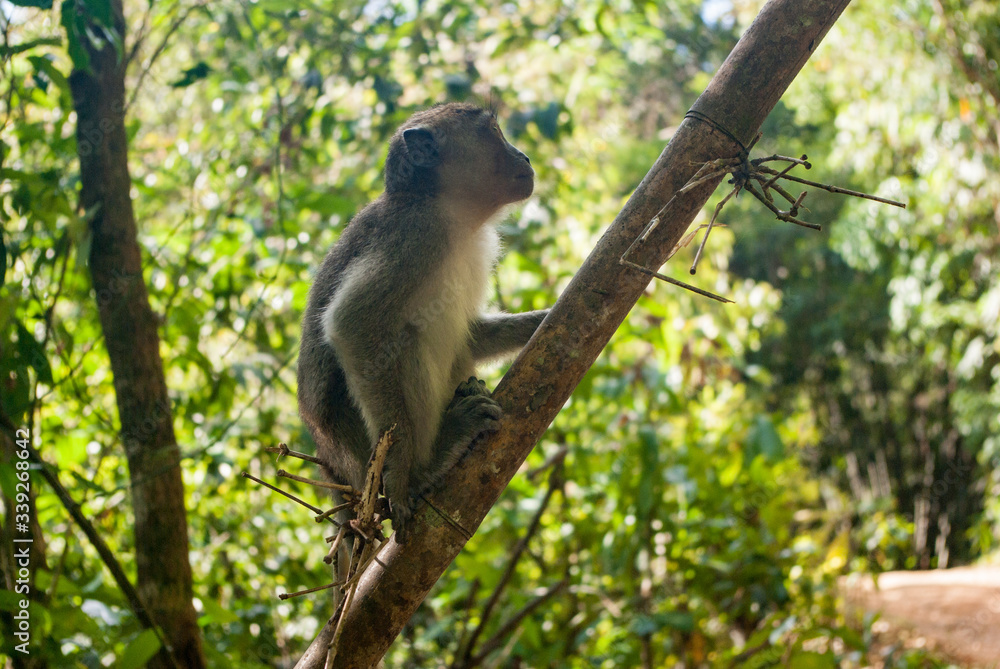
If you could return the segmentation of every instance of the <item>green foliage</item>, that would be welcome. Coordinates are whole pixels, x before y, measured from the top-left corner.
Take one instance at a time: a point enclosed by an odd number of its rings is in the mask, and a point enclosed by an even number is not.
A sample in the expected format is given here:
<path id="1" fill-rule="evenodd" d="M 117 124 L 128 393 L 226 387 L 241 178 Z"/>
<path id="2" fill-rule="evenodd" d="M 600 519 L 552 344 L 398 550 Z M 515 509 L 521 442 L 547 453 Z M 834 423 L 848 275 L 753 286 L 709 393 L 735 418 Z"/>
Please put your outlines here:
<path id="1" fill-rule="evenodd" d="M 537 596 L 561 586 L 500 642 L 489 660 L 538 667 L 642 666 L 647 651 L 654 666 L 826 667 L 863 665 L 872 639 L 838 614 L 836 578 L 850 569 L 910 568 L 942 557 L 915 550 L 914 506 L 949 518 L 951 558 L 968 559 L 995 545 L 1000 511 L 1000 406 L 995 213 L 998 209 L 995 74 L 999 31 L 989 3 L 910 2 L 852 6 L 766 124 L 761 151 L 811 155 L 819 180 L 908 200 L 906 213 L 822 193 L 808 196 L 808 217 L 831 231 L 818 236 L 787 226 L 740 202 L 726 207 L 695 281 L 736 301 L 726 308 L 660 283 L 651 286 L 528 460 L 534 470 L 565 449 L 563 464 L 516 479 L 390 652 L 391 666 L 430 666 L 459 656 L 531 519 L 540 512 L 540 524 L 478 639 L 488 640 Z M 469 98 L 499 102 L 506 132 L 537 166 L 536 196 L 501 224 L 507 252 L 497 271 L 497 300 L 509 310 L 551 305 L 653 161 L 752 13 L 743 1 L 717 18 L 700 1 L 535 3 L 528 10 L 488 3 L 128 3 L 126 40 L 114 33 L 107 2 L 64 0 L 57 9 L 22 1 L 0 44 L 0 260 L 0 412 L 15 425 L 33 425 L 41 452 L 127 569 L 132 569 L 128 481 L 108 363 L 87 268 L 89 212 L 77 212 L 78 164 L 68 74 L 88 67 L 87 40 L 115 40 L 128 64 L 130 165 L 146 283 L 161 323 L 162 352 L 184 467 L 199 620 L 211 666 L 271 667 L 294 659 L 331 613 L 325 594 L 277 602 L 275 595 L 326 583 L 324 531 L 291 502 L 243 482 L 241 469 L 270 478 L 277 464 L 262 449 L 284 440 L 298 451 L 312 448 L 294 410 L 295 358 L 310 274 L 355 211 L 380 192 L 386 139 L 412 111 L 433 102 Z M 140 666 L 159 641 L 140 627 L 93 550 L 51 494 L 36 504 L 53 571 L 38 572 L 40 653 L 54 666 Z M 892 666 L 937 666 L 921 655 L 899 651 Z M 692 244 L 664 270 L 686 280 Z M 329 502 L 301 486 L 295 493 L 320 507 Z M 87 34 L 83 17 L 97 18 L 103 34 Z M 889 493 L 878 482 L 879 462 L 887 463 Z M 931 453 L 933 482 L 917 480 Z M 948 25 L 975 49 L 955 48 Z"/>
<path id="2" fill-rule="evenodd" d="M 11 4 L 22 7 L 33 7 L 41 9 L 52 9 L 52 0 L 11 0 Z"/>
<path id="3" fill-rule="evenodd" d="M 127 646 L 117 664 L 122 669 L 137 669 L 145 666 L 148 661 L 159 651 L 161 644 L 154 630 L 146 629 L 134 638 Z"/>
<path id="4" fill-rule="evenodd" d="M 996 12 L 982 4 L 913 2 L 849 12 L 827 40 L 836 58 L 819 56 L 814 66 L 822 76 L 800 77 L 785 99 L 785 120 L 799 128 L 785 154 L 808 152 L 825 180 L 883 194 L 909 203 L 906 211 L 862 201 L 810 196 L 813 220 L 829 222 L 830 238 L 815 237 L 790 245 L 784 239 L 754 231 L 734 258 L 733 269 L 746 276 L 774 281 L 783 273 L 786 296 L 780 313 L 789 332 L 766 343 L 754 360 L 776 374 L 778 397 L 808 397 L 823 428 L 818 464 L 851 488 L 861 511 L 902 514 L 888 523 L 910 535 L 897 560 L 878 550 L 868 554 L 874 568 L 926 567 L 966 561 L 996 546 L 996 494 L 975 492 L 995 489 L 1000 428 L 1000 291 L 995 272 L 999 153 L 993 139 L 1000 95 L 995 73 L 996 36 L 1000 31 Z M 861 518 L 857 543 L 880 546 L 872 518 Z M 755 262 L 767 249 L 776 249 L 769 264 Z"/>

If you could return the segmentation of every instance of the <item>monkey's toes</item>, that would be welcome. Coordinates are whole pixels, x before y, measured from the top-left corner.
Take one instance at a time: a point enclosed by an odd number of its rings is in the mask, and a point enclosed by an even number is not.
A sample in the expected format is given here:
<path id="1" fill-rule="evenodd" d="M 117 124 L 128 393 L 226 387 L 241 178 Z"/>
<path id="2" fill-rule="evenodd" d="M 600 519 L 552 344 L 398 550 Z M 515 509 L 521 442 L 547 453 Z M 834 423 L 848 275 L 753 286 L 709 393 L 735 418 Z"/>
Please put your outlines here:
<path id="1" fill-rule="evenodd" d="M 471 431 L 473 439 L 483 434 L 487 433 L 496 432 L 500 426 L 500 420 L 503 414 L 501 407 L 490 396 L 478 396 L 465 399 L 474 406 L 472 406 L 470 415 L 474 417 L 474 425 Z"/>

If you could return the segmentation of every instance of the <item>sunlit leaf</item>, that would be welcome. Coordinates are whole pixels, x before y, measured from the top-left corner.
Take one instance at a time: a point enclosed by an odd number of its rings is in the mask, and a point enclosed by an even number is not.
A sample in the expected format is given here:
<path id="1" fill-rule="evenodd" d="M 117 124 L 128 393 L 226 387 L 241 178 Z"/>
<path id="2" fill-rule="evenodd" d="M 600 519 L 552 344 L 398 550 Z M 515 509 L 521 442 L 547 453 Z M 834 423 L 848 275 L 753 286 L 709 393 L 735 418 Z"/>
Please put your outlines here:
<path id="1" fill-rule="evenodd" d="M 143 631 L 129 643 L 115 665 L 124 669 L 138 669 L 144 666 L 160 649 L 161 643 L 154 630 L 148 629 Z"/>

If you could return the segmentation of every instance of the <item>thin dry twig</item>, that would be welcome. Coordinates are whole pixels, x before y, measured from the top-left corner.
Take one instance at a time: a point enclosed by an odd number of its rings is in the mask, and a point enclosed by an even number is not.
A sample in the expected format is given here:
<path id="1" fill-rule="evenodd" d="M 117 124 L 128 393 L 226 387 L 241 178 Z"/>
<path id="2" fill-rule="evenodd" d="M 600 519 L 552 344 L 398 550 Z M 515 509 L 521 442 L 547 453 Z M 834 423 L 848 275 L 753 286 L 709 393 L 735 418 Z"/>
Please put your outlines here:
<path id="1" fill-rule="evenodd" d="M 343 586 L 347 591 L 343 603 L 335 615 L 336 627 L 327 652 L 326 667 L 332 667 L 335 659 L 343 627 L 344 613 L 349 610 L 357 589 L 360 577 L 386 544 L 381 534 L 381 519 L 376 513 L 376 504 L 381 483 L 382 472 L 388 451 L 394 440 L 395 423 L 380 438 L 369 462 L 365 484 L 356 505 L 357 517 L 350 522 L 351 529 L 361 540 L 355 540 L 347 582 Z M 340 541 L 339 535 L 334 545 Z M 329 554 L 333 555 L 333 546 Z M 376 540 L 380 541 L 376 547 Z"/>
<path id="2" fill-rule="evenodd" d="M 313 593 L 330 589 L 334 587 L 342 586 L 343 582 L 334 582 L 328 584 L 304 590 L 291 593 L 283 593 L 278 595 L 279 600 L 286 600 L 295 597 Z"/>
<path id="3" fill-rule="evenodd" d="M 387 543 L 382 532 L 381 524 L 386 511 L 379 496 L 382 474 L 388 451 L 394 440 L 393 433 L 395 424 L 381 436 L 369 461 L 365 484 L 361 492 L 349 486 L 304 477 L 280 470 L 276 473 L 278 477 L 341 492 L 347 501 L 325 511 L 246 472 L 241 475 L 296 502 L 312 511 L 316 522 L 329 521 L 338 527 L 337 534 L 324 540 L 332 545 L 323 560 L 329 565 L 336 560 L 345 537 L 352 533 L 355 537 L 349 566 L 345 579 L 300 591 L 278 595 L 280 600 L 338 588 L 344 593 L 335 612 L 327 624 L 334 625 L 334 634 L 327 651 L 326 666 L 331 667 L 336 656 L 345 611 L 349 610 L 362 575 L 372 562 L 378 562 L 378 554 Z M 286 444 L 282 443 L 276 447 L 266 447 L 266 451 L 282 457 L 289 456 L 322 465 L 317 457 L 290 450 Z M 332 515 L 349 508 L 354 508 L 355 518 L 343 524 L 333 519 Z"/>
<path id="4" fill-rule="evenodd" d="M 688 284 L 650 269 L 626 259 L 632 250 L 639 244 L 643 242 L 658 225 L 660 220 L 658 214 L 647 226 L 643 233 L 629 247 L 620 259 L 620 263 L 648 275 L 712 299 L 725 303 L 732 303 L 732 300 L 720 296 Z"/>
<path id="5" fill-rule="evenodd" d="M 326 489 L 336 490 L 350 494 L 357 494 L 352 486 L 318 480 L 291 474 L 285 470 L 277 470 L 276 476 Z"/>
<path id="6" fill-rule="evenodd" d="M 705 234 L 697 250 L 689 272 L 693 276 L 696 272 L 697 265 L 701 257 L 709 236 L 716 222 L 718 216 L 724 206 L 730 198 L 736 196 L 736 191 L 733 190 L 723 198 L 723 200 L 718 204 L 708 225 L 697 228 L 695 232 L 701 229 L 701 227 L 707 227 Z"/>
<path id="7" fill-rule="evenodd" d="M 322 514 L 322 510 L 287 492 L 252 475 L 243 470 L 242 476 L 255 482 L 296 502 L 312 511 L 316 514 Z M 339 525 L 332 518 L 328 518 L 329 521 Z"/>
<path id="8" fill-rule="evenodd" d="M 346 596 L 341 606 L 335 614 L 336 622 L 336 626 L 334 634 L 328 647 L 325 665 L 325 669 L 331 669 L 335 660 L 343 627 L 344 614 L 350 607 L 357 590 L 356 581 L 352 586 L 347 588 Z M 353 567 L 359 563 L 364 558 L 364 554 L 370 549 L 370 544 L 366 542 L 355 541 L 351 562 Z"/>
<path id="9" fill-rule="evenodd" d="M 319 515 L 313 519 L 318 523 L 319 523 L 341 510 L 351 507 L 354 503 L 353 501 L 349 501 L 336 506 L 335 506 Z"/>
<path id="10" fill-rule="evenodd" d="M 264 451 L 271 453 L 277 453 L 279 458 L 287 456 L 298 458 L 319 465 L 324 465 L 323 461 L 317 457 L 303 453 L 291 450 L 289 448 L 286 443 L 281 442 L 278 447 L 266 447 Z"/>
<path id="11" fill-rule="evenodd" d="M 324 562 L 327 564 L 332 564 L 334 560 L 340 545 L 346 533 L 346 527 L 342 525 L 335 536 L 328 539 L 328 541 L 331 541 L 331 546 L 327 554 L 324 558 Z"/>
<path id="12" fill-rule="evenodd" d="M 908 208 L 906 203 L 880 197 L 865 193 L 805 179 L 792 175 L 786 174 L 781 178 L 791 181 L 830 192 L 835 194 L 839 194 L 866 199 L 885 204 L 898 207 L 904 209 Z M 773 174 L 777 173 L 773 169 L 761 167 L 759 171 L 769 174 Z"/>
<path id="13" fill-rule="evenodd" d="M 376 502 L 381 483 L 382 472 L 389 449 L 395 440 L 394 435 L 396 426 L 394 423 L 380 438 L 369 462 L 366 479 L 358 509 L 358 519 L 367 526 L 373 524 Z"/>
<path id="14" fill-rule="evenodd" d="M 787 211 L 782 211 L 770 200 L 761 193 L 757 191 L 752 182 L 748 182 L 743 185 L 743 190 L 747 191 L 763 204 L 767 208 L 780 220 L 818 231 L 822 230 L 820 225 L 806 222 L 796 218 L 797 211 L 797 207 L 793 205 L 793 207 Z M 804 193 L 795 201 L 800 203 Z"/>
<path id="15" fill-rule="evenodd" d="M 707 297 L 726 303 L 732 301 L 656 272 L 627 259 L 635 247 L 645 242 L 659 224 L 661 218 L 676 198 L 689 192 L 702 185 L 730 174 L 733 187 L 716 207 L 708 225 L 699 227 L 676 244 L 668 256 L 667 261 L 683 246 L 687 246 L 700 229 L 708 228 L 697 250 L 689 272 L 694 275 L 710 234 L 723 207 L 742 191 L 747 191 L 780 220 L 815 230 L 822 230 L 821 226 L 801 220 L 798 215 L 807 194 L 804 190 L 798 197 L 794 197 L 780 185 L 779 180 L 786 180 L 835 193 L 866 199 L 906 209 L 904 203 L 793 176 L 789 172 L 799 165 L 808 170 L 812 167 L 805 154 L 798 158 L 775 154 L 751 160 L 748 153 L 760 138 L 759 133 L 746 152 L 737 157 L 717 159 L 705 162 L 683 187 L 678 190 L 653 218 L 640 235 L 621 256 L 620 263 L 649 275 Z M 791 204 L 788 210 L 778 209 L 771 194 L 772 189 Z M 775 162 L 788 163 L 780 171 L 765 164 Z M 755 181 L 761 190 L 753 185 Z"/>

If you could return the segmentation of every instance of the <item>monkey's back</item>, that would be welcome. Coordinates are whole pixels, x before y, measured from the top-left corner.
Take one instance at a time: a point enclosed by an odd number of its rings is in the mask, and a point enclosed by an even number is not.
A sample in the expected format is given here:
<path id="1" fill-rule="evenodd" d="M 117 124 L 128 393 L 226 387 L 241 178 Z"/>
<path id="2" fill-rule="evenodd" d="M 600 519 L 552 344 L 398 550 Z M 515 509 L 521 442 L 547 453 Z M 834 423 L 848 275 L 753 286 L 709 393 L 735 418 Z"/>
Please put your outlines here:
<path id="1" fill-rule="evenodd" d="M 360 237 L 371 228 L 376 213 L 373 202 L 356 215 L 344 230 L 340 238 L 327 254 L 312 283 L 303 320 L 297 376 L 297 390 L 299 413 L 317 445 L 317 455 L 325 464 L 325 473 L 331 480 L 361 488 L 364 482 L 364 465 L 369 457 L 370 441 L 362 415 L 351 399 L 344 372 L 333 349 L 325 338 L 322 324 L 324 313 L 337 289 L 352 258 L 351 249 L 364 242 Z"/>

